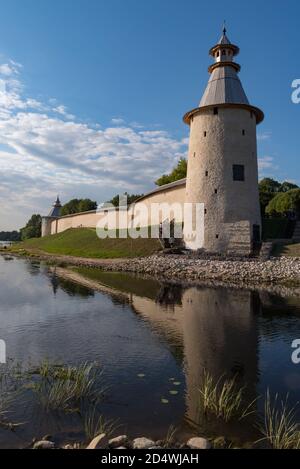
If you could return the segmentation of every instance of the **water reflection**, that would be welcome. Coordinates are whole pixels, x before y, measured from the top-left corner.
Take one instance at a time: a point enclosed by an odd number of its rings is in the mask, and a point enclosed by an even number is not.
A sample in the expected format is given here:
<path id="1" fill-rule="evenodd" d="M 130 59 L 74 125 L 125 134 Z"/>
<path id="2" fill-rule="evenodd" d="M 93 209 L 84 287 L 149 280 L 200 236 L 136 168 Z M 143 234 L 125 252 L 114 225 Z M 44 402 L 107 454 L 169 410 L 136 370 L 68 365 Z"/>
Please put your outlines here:
<path id="1" fill-rule="evenodd" d="M 126 425 L 126 431 L 133 436 L 144 434 L 157 438 L 165 436 L 170 425 L 175 425 L 184 434 L 193 434 L 195 425 L 201 426 L 201 432 L 224 434 L 246 440 L 252 437 L 253 430 L 247 421 L 224 428 L 212 421 L 204 421 L 199 409 L 199 389 L 202 385 L 204 368 L 217 381 L 221 375 L 236 376 L 241 386 L 246 386 L 247 400 L 251 401 L 270 388 L 273 393 L 290 394 L 291 406 L 298 401 L 300 384 L 298 367 L 291 363 L 291 342 L 300 336 L 300 301 L 297 297 L 283 298 L 267 293 L 202 286 L 186 287 L 130 275 L 89 271 L 92 282 L 101 281 L 105 288 L 88 288 L 58 277 L 55 268 L 23 260 L 7 263 L 0 257 L 0 337 L 6 340 L 10 357 L 37 362 L 44 358 L 61 359 L 68 364 L 95 360 L 102 363 L 110 393 L 102 408 L 107 418 L 117 418 Z M 37 425 L 33 419 L 30 427 L 22 430 L 24 439 L 29 441 L 39 431 L 45 434 L 53 431 L 46 428 L 51 422 L 52 430 L 57 431 L 58 420 L 49 418 Z M 62 434 L 83 430 L 73 417 L 59 420 L 59 429 Z M 12 436 L 0 434 L 0 445 L 5 446 Z M 31 421 L 29 417 L 22 414 L 22 420 Z M 179 383 L 174 394 L 174 381 Z"/>

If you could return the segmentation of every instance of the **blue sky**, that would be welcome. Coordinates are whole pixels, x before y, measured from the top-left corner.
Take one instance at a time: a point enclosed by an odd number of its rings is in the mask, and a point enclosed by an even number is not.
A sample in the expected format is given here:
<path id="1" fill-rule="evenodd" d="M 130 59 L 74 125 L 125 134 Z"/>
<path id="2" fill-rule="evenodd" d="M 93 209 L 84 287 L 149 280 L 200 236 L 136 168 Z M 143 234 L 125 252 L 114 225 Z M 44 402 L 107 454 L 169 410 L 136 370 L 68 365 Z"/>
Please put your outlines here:
<path id="1" fill-rule="evenodd" d="M 291 82 L 300 77 L 299 33 L 300 25 L 300 4 L 296 0 L 243 2 L 237 1 L 161 0 L 0 0 L 0 230 L 19 228 L 33 212 L 46 213 L 58 192 L 64 202 L 73 197 L 90 197 L 100 202 L 121 191 L 140 193 L 151 189 L 156 178 L 170 169 L 187 150 L 188 129 L 182 122 L 182 114 L 198 105 L 208 79 L 207 67 L 212 62 L 207 50 L 219 40 L 224 18 L 227 23 L 229 39 L 242 48 L 237 60 L 242 66 L 240 77 L 250 102 L 262 108 L 266 116 L 264 123 L 258 127 L 260 175 L 299 182 L 299 130 L 300 106 L 291 102 Z"/>

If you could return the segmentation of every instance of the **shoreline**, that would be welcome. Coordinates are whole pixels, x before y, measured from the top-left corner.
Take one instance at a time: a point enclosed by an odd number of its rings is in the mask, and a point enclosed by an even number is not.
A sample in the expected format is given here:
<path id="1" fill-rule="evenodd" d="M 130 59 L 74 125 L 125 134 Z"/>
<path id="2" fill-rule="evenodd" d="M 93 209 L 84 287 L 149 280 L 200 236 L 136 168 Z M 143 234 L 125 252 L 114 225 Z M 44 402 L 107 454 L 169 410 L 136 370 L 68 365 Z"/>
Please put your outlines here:
<path id="1" fill-rule="evenodd" d="M 272 257 L 268 260 L 232 258 L 225 259 L 221 258 L 197 257 L 193 255 L 157 254 L 147 257 L 138 258 L 102 259 L 76 257 L 72 256 L 51 254 L 35 250 L 17 251 L 7 249 L 0 252 L 4 256 L 12 256 L 42 261 L 60 267 L 85 267 L 97 269 L 108 272 L 120 272 L 136 274 L 174 284 L 178 283 L 188 286 L 194 285 L 216 287 L 257 290 L 285 296 L 293 295 L 300 296 L 300 258 L 288 257 Z"/>

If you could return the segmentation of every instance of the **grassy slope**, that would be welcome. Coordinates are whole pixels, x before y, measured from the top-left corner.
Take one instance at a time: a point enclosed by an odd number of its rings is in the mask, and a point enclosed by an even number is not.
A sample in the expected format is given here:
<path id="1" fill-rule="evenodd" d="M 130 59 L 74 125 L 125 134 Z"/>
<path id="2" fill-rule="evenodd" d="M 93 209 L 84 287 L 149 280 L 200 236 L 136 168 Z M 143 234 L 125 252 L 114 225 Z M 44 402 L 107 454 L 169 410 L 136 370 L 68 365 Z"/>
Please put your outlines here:
<path id="1" fill-rule="evenodd" d="M 37 239 L 33 239 L 27 240 L 14 246 L 14 249 L 34 249 L 43 251 L 50 254 L 67 255 L 79 257 L 94 258 L 123 258 L 138 257 L 150 255 L 162 248 L 158 239 L 133 239 L 129 238 L 123 239 L 113 239 L 109 238 L 101 240 L 97 237 L 95 229 L 81 228 L 83 229 L 71 229 L 59 234 Z"/>
<path id="2" fill-rule="evenodd" d="M 294 244 L 286 245 L 278 245 L 276 246 L 272 255 L 280 257 L 280 256 L 291 257 L 300 257 L 300 244 L 298 243 Z"/>

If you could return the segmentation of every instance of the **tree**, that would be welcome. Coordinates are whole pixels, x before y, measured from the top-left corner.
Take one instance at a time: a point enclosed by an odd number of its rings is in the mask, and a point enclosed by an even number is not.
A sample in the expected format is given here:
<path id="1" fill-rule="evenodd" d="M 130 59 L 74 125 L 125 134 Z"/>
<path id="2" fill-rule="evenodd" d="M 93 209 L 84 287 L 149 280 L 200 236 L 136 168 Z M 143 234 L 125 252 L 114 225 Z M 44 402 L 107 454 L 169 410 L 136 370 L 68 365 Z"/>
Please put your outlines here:
<path id="1" fill-rule="evenodd" d="M 278 194 L 287 192 L 294 189 L 298 189 L 297 185 L 286 181 L 281 183 L 271 178 L 263 178 L 259 183 L 259 191 L 261 210 L 263 216 L 266 212 L 266 208 L 275 197 Z M 272 212 L 267 212 L 270 214 Z"/>
<path id="2" fill-rule="evenodd" d="M 295 211 L 298 216 L 300 215 L 300 190 L 298 187 L 297 189 L 293 189 L 286 192 L 280 192 L 271 200 L 266 208 L 266 213 L 271 215 L 275 214 L 284 214 L 290 211 Z"/>
<path id="3" fill-rule="evenodd" d="M 21 236 L 20 232 L 16 231 L 6 232 L 7 231 L 4 231 L 0 232 L 0 241 L 19 241 L 21 240 Z"/>
<path id="4" fill-rule="evenodd" d="M 33 238 L 37 238 L 41 237 L 41 231 L 42 219 L 40 215 L 38 214 L 34 214 L 27 223 L 25 227 L 20 230 L 21 234 L 21 239 L 23 240 Z"/>
<path id="5" fill-rule="evenodd" d="M 89 199 L 72 199 L 61 208 L 61 216 L 89 211 L 96 210 L 97 208 L 97 202 L 93 201 Z"/>
<path id="6" fill-rule="evenodd" d="M 138 199 L 142 197 L 143 197 L 144 194 L 133 194 L 131 195 L 126 192 L 124 194 L 127 198 L 127 206 L 131 205 L 133 203 Z M 111 204 L 116 207 L 119 207 L 120 205 L 119 195 L 116 195 L 107 203 Z M 124 207 L 124 204 L 122 204 L 122 200 L 121 198 L 121 203 Z"/>
<path id="7" fill-rule="evenodd" d="M 178 163 L 176 167 L 174 167 L 170 174 L 164 175 L 159 178 L 155 183 L 156 185 L 160 186 L 185 178 L 187 174 L 187 161 L 185 158 L 181 158 Z"/>
<path id="8" fill-rule="evenodd" d="M 293 189 L 297 189 L 300 187 L 295 184 L 294 184 L 286 181 L 282 183 L 280 188 L 280 192 L 287 192 Z"/>

